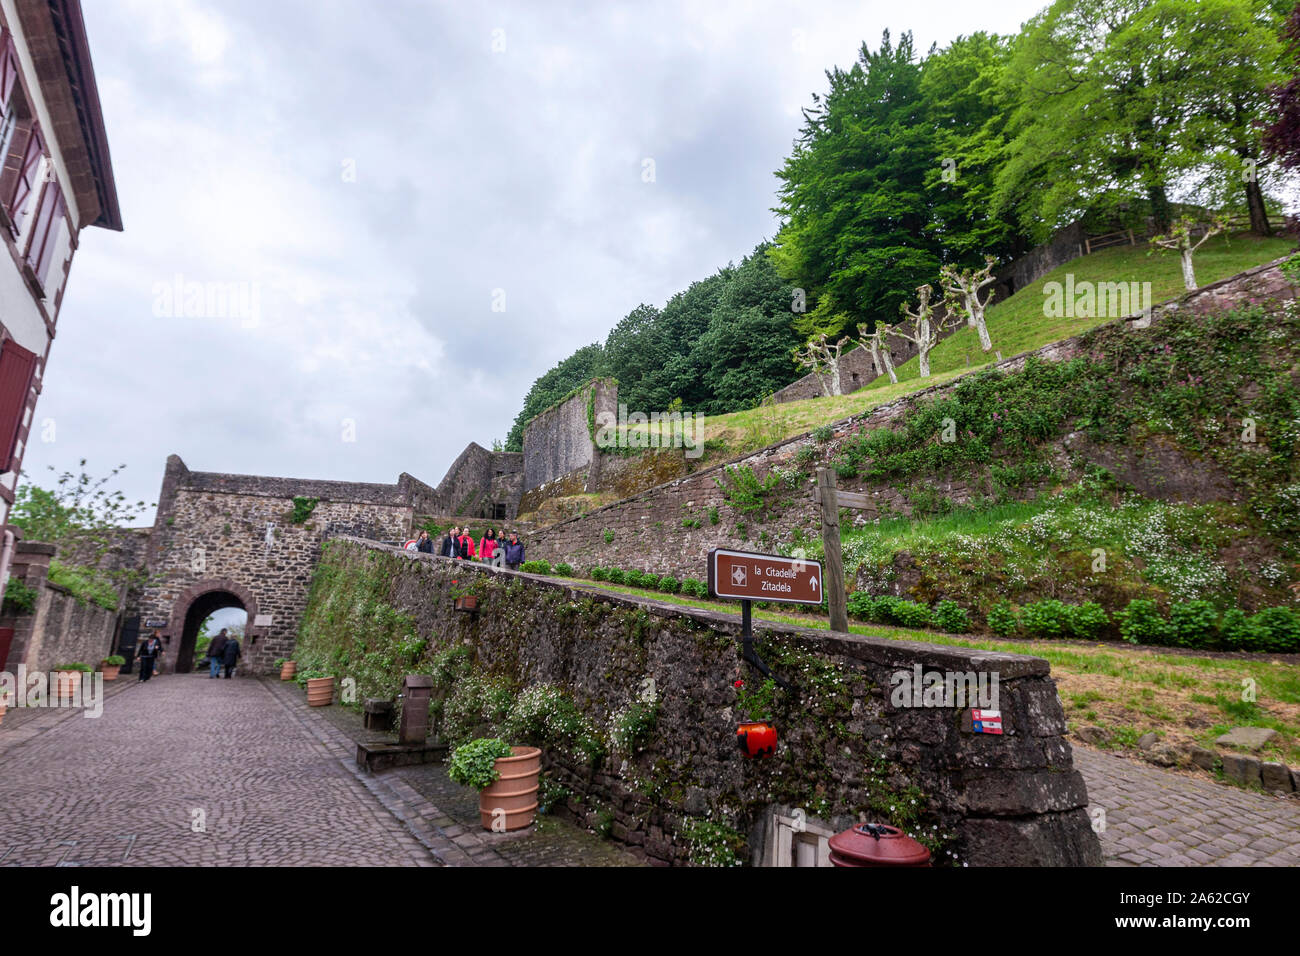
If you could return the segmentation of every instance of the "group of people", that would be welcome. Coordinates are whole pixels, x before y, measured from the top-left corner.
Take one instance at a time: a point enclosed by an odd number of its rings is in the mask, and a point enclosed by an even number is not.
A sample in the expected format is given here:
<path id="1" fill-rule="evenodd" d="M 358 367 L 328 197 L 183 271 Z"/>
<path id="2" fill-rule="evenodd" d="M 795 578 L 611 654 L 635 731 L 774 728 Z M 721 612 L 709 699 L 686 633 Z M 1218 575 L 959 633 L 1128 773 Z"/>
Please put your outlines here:
<path id="1" fill-rule="evenodd" d="M 494 529 L 487 529 L 480 540 L 476 543 L 468 527 L 450 529 L 437 547 L 427 531 L 422 531 L 416 543 L 417 551 L 463 560 L 478 560 L 495 567 L 505 567 L 516 571 L 524 561 L 524 545 L 520 542 L 516 533 L 510 533 L 506 541 L 504 531 L 500 537 Z"/>
<path id="2" fill-rule="evenodd" d="M 223 628 L 210 642 L 207 649 L 207 658 L 210 668 L 210 679 L 219 678 L 223 665 L 225 672 L 223 676 L 227 679 L 231 678 L 241 651 L 240 644 L 236 636 L 228 634 L 227 629 Z"/>

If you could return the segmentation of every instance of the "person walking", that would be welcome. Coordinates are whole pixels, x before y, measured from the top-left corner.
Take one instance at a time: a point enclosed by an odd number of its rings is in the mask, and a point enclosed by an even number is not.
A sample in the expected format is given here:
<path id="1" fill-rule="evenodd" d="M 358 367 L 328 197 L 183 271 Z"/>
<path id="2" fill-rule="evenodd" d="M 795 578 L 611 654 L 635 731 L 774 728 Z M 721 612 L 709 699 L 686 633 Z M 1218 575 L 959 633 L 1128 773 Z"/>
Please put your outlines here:
<path id="1" fill-rule="evenodd" d="M 458 528 L 452 527 L 444 537 L 441 543 L 439 554 L 445 557 L 452 558 L 456 557 L 456 539 L 459 532 Z"/>
<path id="2" fill-rule="evenodd" d="M 228 642 L 227 629 L 223 628 L 212 640 L 207 649 L 210 671 L 210 679 L 219 678 L 224 658 L 224 649 Z"/>
<path id="3" fill-rule="evenodd" d="M 484 534 L 479 546 L 479 552 L 482 561 L 487 564 L 491 564 L 498 544 L 494 529 L 487 529 Z"/>
<path id="4" fill-rule="evenodd" d="M 147 638 L 139 653 L 140 669 L 138 682 L 147 682 L 152 676 L 155 663 L 162 650 L 162 644 L 159 631 L 155 630 L 151 636 Z"/>
<path id="5" fill-rule="evenodd" d="M 224 678 L 229 679 L 231 678 L 241 651 L 238 639 L 232 634 L 223 648 L 223 658 L 225 670 Z"/>
<path id="6" fill-rule="evenodd" d="M 518 569 L 525 559 L 525 552 L 524 545 L 519 541 L 516 533 L 511 533 L 509 540 L 505 545 L 504 554 L 506 567 L 513 571 Z"/>

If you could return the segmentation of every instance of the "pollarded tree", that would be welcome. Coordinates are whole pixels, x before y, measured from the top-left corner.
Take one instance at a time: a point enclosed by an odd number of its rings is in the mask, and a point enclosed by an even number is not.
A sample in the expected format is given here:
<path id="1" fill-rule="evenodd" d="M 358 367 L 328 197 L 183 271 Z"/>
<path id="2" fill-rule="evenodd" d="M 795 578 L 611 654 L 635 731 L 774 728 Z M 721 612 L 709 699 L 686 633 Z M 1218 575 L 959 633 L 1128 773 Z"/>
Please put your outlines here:
<path id="1" fill-rule="evenodd" d="M 794 361 L 815 374 L 825 397 L 842 395 L 839 364 L 842 347 L 851 340 L 846 336 L 832 344 L 826 334 L 822 333 L 807 342 L 793 353 Z"/>
<path id="2" fill-rule="evenodd" d="M 953 310 L 944 310 L 937 320 L 933 318 L 934 308 L 930 302 L 932 291 L 930 285 L 926 284 L 917 288 L 918 304 L 916 311 L 909 310 L 906 303 L 900 305 L 900 312 L 911 320 L 912 333 L 907 333 L 899 326 L 891 327 L 887 333 L 916 344 L 918 351 L 919 374 L 922 378 L 930 376 L 929 354 L 938 341 L 940 333 L 956 324 Z"/>
<path id="3" fill-rule="evenodd" d="M 1172 226 L 1168 234 L 1155 236 L 1151 240 L 1152 245 L 1179 251 L 1184 284 L 1187 291 L 1194 291 L 1198 288 L 1193 267 L 1193 256 L 1196 250 L 1211 237 L 1225 231 L 1226 225 L 1221 219 L 1215 218 L 1206 223 L 1202 223 L 1186 218 L 1179 218 Z M 1204 233 L 1198 241 L 1193 242 L 1195 232 L 1204 229 Z"/>
<path id="4" fill-rule="evenodd" d="M 866 324 L 859 324 L 860 345 L 869 350 L 872 356 L 873 366 L 877 377 L 883 374 L 888 374 L 891 383 L 897 384 L 898 380 L 892 359 L 892 355 L 885 328 L 878 325 L 874 330 L 869 332 Z"/>
<path id="5" fill-rule="evenodd" d="M 985 312 L 994 295 L 992 290 L 981 300 L 980 291 L 995 282 L 996 278 L 992 273 L 995 260 L 991 256 L 986 258 L 986 265 L 979 269 L 959 269 L 949 264 L 940 270 L 940 284 L 945 294 L 944 306 L 950 314 L 957 314 L 959 309 L 965 316 L 967 325 L 977 330 L 981 347 L 984 352 L 991 351 L 992 345 L 985 319 Z"/>

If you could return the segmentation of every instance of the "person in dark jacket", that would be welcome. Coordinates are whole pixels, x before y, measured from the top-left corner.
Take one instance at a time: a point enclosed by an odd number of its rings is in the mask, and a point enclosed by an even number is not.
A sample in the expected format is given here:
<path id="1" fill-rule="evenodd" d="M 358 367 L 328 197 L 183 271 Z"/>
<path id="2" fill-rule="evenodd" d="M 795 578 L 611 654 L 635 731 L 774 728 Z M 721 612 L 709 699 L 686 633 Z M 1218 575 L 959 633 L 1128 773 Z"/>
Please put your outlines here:
<path id="1" fill-rule="evenodd" d="M 225 679 L 231 678 L 240 654 L 240 645 L 238 640 L 233 636 L 228 638 L 223 650 L 223 657 L 225 669 Z"/>
<path id="2" fill-rule="evenodd" d="M 476 556 L 476 550 L 475 543 L 469 528 L 464 528 L 459 541 L 460 550 L 457 556 L 465 560 L 473 560 Z"/>
<path id="3" fill-rule="evenodd" d="M 434 545 L 432 540 L 427 531 L 422 530 L 417 541 L 416 550 L 423 553 L 433 554 L 434 550 Z"/>
<path id="4" fill-rule="evenodd" d="M 524 546 L 518 539 L 516 533 L 511 533 L 508 541 L 505 546 L 505 564 L 511 570 L 517 570 L 524 561 Z"/>
<path id="5" fill-rule="evenodd" d="M 224 660 L 224 649 L 228 641 L 227 631 L 224 627 L 217 636 L 213 638 L 208 647 L 207 651 L 209 659 L 210 673 L 210 679 L 219 678 L 222 664 Z"/>
<path id="6" fill-rule="evenodd" d="M 456 539 L 460 529 L 452 527 L 442 540 L 439 552 L 441 556 L 452 558 L 456 557 Z"/>
<path id="7" fill-rule="evenodd" d="M 151 636 L 147 638 L 140 650 L 138 655 L 140 663 L 140 673 L 138 681 L 143 682 L 148 681 L 152 675 L 155 662 L 162 651 L 162 644 L 159 631 L 155 630 Z"/>

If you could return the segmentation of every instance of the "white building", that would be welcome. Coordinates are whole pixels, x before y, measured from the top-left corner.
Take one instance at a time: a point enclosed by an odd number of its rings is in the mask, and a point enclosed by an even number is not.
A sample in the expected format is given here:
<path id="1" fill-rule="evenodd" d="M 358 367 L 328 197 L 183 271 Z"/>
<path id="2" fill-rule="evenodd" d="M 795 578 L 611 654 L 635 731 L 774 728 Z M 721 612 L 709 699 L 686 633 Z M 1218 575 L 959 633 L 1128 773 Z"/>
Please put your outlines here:
<path id="1" fill-rule="evenodd" d="M 122 228 L 106 135 L 79 0 L 0 0 L 0 188 L 0 235 L 9 256 L 0 255 L 0 459 L 0 521 L 4 542 L 0 557 L 0 593 L 7 582 L 15 532 L 7 523 L 57 324 L 69 270 L 82 228 L 96 226 L 118 231 Z"/>

